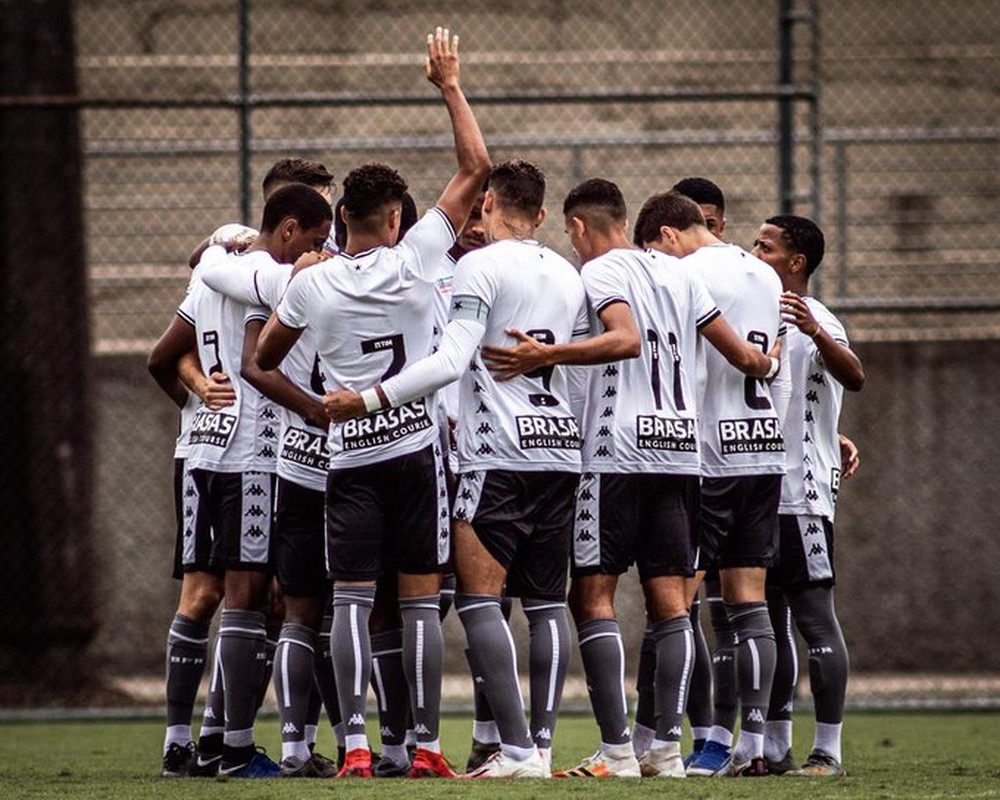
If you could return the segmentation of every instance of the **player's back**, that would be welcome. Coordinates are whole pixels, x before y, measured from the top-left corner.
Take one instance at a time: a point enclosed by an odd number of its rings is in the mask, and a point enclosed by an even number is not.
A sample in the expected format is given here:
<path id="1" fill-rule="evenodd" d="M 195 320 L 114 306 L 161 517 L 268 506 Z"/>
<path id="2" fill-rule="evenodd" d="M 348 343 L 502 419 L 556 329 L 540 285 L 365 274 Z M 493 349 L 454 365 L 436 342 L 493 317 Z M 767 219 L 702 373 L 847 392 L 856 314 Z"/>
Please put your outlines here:
<path id="1" fill-rule="evenodd" d="M 702 475 L 713 476 L 770 474 L 785 472 L 785 458 L 783 437 L 767 383 L 744 375 L 711 346 L 703 346 L 699 378 L 700 430 L 702 437 Z M 740 337 L 769 352 L 784 331 L 780 317 L 781 281 L 769 266 L 741 248 L 722 243 L 704 247 L 682 259 L 682 263 L 702 280 L 727 321 Z"/>
<path id="2" fill-rule="evenodd" d="M 551 367 L 501 382 L 494 380 L 477 353 L 460 384 L 459 457 L 460 469 L 571 470 L 579 469 L 579 428 L 569 406 L 564 369 Z M 459 303 L 482 302 L 489 309 L 481 345 L 510 346 L 516 343 L 505 331 L 515 328 L 545 343 L 565 343 L 588 329 L 584 291 L 578 272 L 563 257 L 535 241 L 503 240 L 464 256 L 457 266 L 453 294 L 453 317 L 460 313 Z"/>

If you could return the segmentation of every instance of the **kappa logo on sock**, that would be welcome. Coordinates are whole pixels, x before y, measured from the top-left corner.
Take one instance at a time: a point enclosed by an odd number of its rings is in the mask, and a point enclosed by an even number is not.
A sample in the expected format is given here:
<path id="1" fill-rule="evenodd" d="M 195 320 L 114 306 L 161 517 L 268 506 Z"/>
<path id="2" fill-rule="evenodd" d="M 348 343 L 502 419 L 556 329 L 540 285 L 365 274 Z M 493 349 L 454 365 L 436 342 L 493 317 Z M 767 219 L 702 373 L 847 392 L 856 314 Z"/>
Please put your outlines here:
<path id="1" fill-rule="evenodd" d="M 214 711 L 211 707 L 207 707 L 204 712 L 204 718 L 207 719 L 212 719 L 212 720 L 216 719 L 216 715 Z"/>
<path id="2" fill-rule="evenodd" d="M 546 727 L 542 727 L 535 735 L 534 738 L 548 741 L 552 739 L 552 734 L 550 729 Z"/>
<path id="3" fill-rule="evenodd" d="M 760 724 L 764 724 L 765 720 L 763 714 L 759 708 L 752 708 L 748 713 L 746 717 L 746 722 L 754 722 Z"/>
<path id="4" fill-rule="evenodd" d="M 834 653 L 834 648 L 827 646 L 819 646 L 817 647 L 809 648 L 809 655 L 826 655 Z"/>
<path id="5" fill-rule="evenodd" d="M 680 737 L 682 734 L 682 730 L 680 726 L 673 726 L 668 732 L 668 736 L 675 736 Z"/>
<path id="6" fill-rule="evenodd" d="M 431 732 L 426 725 L 422 723 L 418 723 L 413 729 L 415 734 L 422 735 L 430 735 Z"/>
<path id="7" fill-rule="evenodd" d="M 349 725 L 359 725 L 363 726 L 365 723 L 364 717 L 359 713 L 354 713 L 349 719 L 347 723 Z"/>
<path id="8" fill-rule="evenodd" d="M 620 735 L 624 738 L 631 738 L 632 734 L 629 728 L 627 726 L 622 732 Z"/>
<path id="9" fill-rule="evenodd" d="M 794 701 L 789 701 L 779 709 L 783 712 L 792 712 L 794 709 Z"/>
<path id="10" fill-rule="evenodd" d="M 485 684 L 485 679 L 481 676 L 475 676 L 474 681 L 475 683 L 480 684 Z"/>
<path id="11" fill-rule="evenodd" d="M 299 731 L 293 722 L 288 721 L 284 724 L 282 728 L 282 734 L 295 734 L 299 733 Z"/>
<path id="12" fill-rule="evenodd" d="M 380 727 L 380 735 L 383 739 L 388 738 L 393 738 L 395 734 L 392 729 L 387 726 Z"/>

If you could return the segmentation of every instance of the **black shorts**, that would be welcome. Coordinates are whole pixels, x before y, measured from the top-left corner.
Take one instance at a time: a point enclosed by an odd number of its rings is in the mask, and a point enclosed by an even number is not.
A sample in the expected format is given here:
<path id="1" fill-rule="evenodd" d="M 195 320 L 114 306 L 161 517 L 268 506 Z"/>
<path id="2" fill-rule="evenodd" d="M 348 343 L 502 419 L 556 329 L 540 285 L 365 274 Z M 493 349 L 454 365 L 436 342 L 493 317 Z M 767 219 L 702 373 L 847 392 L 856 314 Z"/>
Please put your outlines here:
<path id="1" fill-rule="evenodd" d="M 573 544 L 573 577 L 598 574 L 620 575 L 636 564 L 641 582 L 657 576 L 693 576 L 697 541 L 697 515 L 699 500 L 699 477 L 658 474 L 588 473 L 581 477 L 577 494 Z"/>
<path id="2" fill-rule="evenodd" d="M 210 563 L 213 568 L 224 570 L 242 570 L 271 571 L 271 535 L 273 515 L 274 474 L 262 472 L 226 473 L 196 469 L 191 472 L 204 504 L 214 533 L 214 539 Z"/>
<path id="3" fill-rule="evenodd" d="M 394 569 L 407 574 L 430 574 L 444 571 L 450 556 L 450 525 L 445 471 L 438 443 L 414 453 L 363 466 L 332 470 L 328 475 L 326 504 L 328 576 L 334 580 L 375 581 L 384 569 Z"/>
<path id="4" fill-rule="evenodd" d="M 775 563 L 778 547 L 778 510 L 782 475 L 757 475 L 726 478 L 703 478 L 701 486 L 698 570 L 714 565 L 720 569 L 743 567 L 769 567 Z"/>
<path id="5" fill-rule="evenodd" d="M 468 472 L 460 475 L 454 518 L 470 523 L 485 548 L 508 572 L 505 594 L 514 597 L 565 600 L 573 524 L 575 491 L 579 480 L 579 474 L 568 472 L 524 472 L 494 470 L 482 472 Z"/>
<path id="6" fill-rule="evenodd" d="M 200 502 L 200 497 L 193 478 L 186 468 L 184 459 L 174 459 L 174 492 L 176 523 L 177 523 L 174 552 L 173 577 L 179 580 L 188 572 L 221 572 L 210 565 L 212 545 L 212 530 L 204 503 Z"/>
<path id="7" fill-rule="evenodd" d="M 279 476 L 276 488 L 275 521 L 272 550 L 277 578 L 283 592 L 288 596 L 324 598 L 331 590 L 327 575 L 325 551 L 325 492 L 307 488 Z"/>
<path id="8" fill-rule="evenodd" d="M 803 515 L 779 515 L 780 537 L 779 560 L 768 572 L 768 585 L 786 590 L 813 586 L 833 586 L 835 582 L 833 525 L 829 520 L 821 516 Z"/>

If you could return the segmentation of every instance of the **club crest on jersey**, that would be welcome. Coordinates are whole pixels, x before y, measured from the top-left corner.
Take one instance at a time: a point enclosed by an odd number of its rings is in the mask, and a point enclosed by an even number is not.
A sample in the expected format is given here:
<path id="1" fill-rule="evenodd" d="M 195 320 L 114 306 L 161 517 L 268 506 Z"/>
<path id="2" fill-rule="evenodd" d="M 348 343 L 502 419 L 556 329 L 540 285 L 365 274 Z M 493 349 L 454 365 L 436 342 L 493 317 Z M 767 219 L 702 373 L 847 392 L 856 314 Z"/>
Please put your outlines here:
<path id="1" fill-rule="evenodd" d="M 222 448 L 227 447 L 236 428 L 237 416 L 230 414 L 202 409 L 196 413 L 193 421 L 190 437 L 190 444 L 204 444 Z"/>
<path id="2" fill-rule="evenodd" d="M 695 425 L 695 421 L 691 419 L 675 419 L 659 417 L 651 415 L 639 415 L 636 419 L 636 427 L 637 447 L 641 449 L 693 452 L 697 452 L 697 441 Z"/>
<path id="3" fill-rule="evenodd" d="M 556 449 L 579 449 L 581 444 L 580 432 L 575 417 L 518 416 L 516 419 L 521 449 L 533 449 L 537 448 Z"/>
<path id="4" fill-rule="evenodd" d="M 329 456 L 325 434 L 309 431 L 301 428 L 289 427 L 283 438 L 280 456 L 282 460 L 295 463 L 313 469 L 325 472 L 329 467 Z"/>
<path id="5" fill-rule="evenodd" d="M 779 420 L 775 417 L 765 418 L 729 419 L 719 421 L 719 437 L 721 453 L 725 455 L 748 453 L 775 452 L 783 452 L 785 448 Z"/>
<path id="6" fill-rule="evenodd" d="M 397 408 L 390 408 L 369 416 L 344 422 L 340 428 L 344 451 L 354 451 L 389 444 L 431 427 L 433 423 L 428 415 L 423 399 L 413 401 Z"/>

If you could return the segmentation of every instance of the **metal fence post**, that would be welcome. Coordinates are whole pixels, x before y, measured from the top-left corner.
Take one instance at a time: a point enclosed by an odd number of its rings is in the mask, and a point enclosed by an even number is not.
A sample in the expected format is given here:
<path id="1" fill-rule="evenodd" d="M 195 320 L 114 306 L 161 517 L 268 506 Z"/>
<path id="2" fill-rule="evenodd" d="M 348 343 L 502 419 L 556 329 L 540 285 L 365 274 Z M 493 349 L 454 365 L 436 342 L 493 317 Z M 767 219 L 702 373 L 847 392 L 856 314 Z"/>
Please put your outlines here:
<path id="1" fill-rule="evenodd" d="M 250 164 L 251 129 L 250 68 L 250 0 L 239 0 L 239 36 L 238 83 L 239 91 L 238 102 L 239 124 L 239 168 L 240 206 L 242 223 L 251 225 L 251 187 Z"/>

